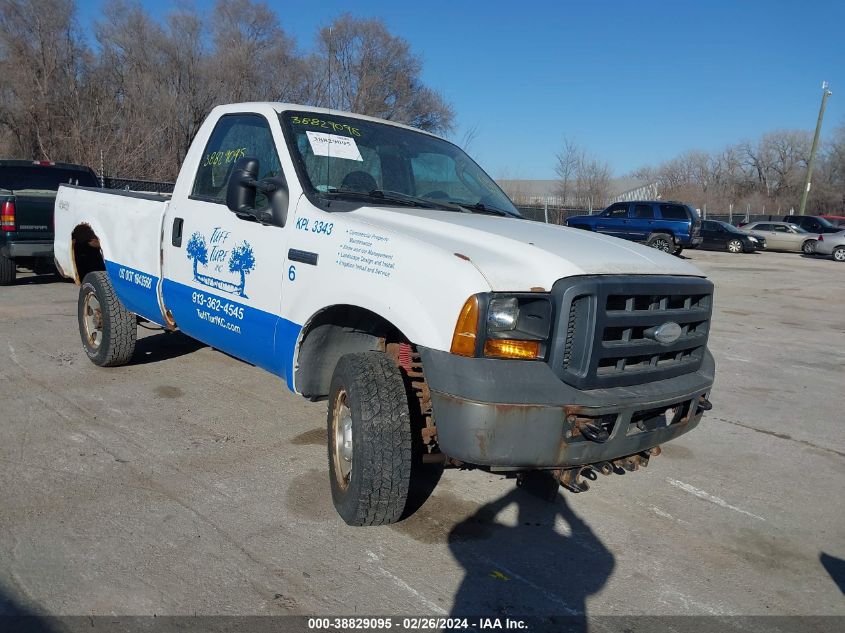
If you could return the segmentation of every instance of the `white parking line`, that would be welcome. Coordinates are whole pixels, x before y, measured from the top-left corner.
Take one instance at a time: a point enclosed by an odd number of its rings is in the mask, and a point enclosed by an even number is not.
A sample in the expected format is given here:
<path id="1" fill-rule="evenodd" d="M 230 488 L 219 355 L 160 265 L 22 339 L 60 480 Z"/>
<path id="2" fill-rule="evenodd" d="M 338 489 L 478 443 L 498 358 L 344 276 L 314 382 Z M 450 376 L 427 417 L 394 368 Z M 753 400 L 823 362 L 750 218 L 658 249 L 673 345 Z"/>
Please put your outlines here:
<path id="1" fill-rule="evenodd" d="M 720 506 L 746 515 L 765 522 L 766 519 L 730 504 L 719 497 L 713 495 L 684 482 L 670 478 L 666 478 L 668 483 L 689 493 L 695 496 Z"/>
<path id="2" fill-rule="evenodd" d="M 385 569 L 379 564 L 380 560 L 378 555 L 368 549 L 366 552 L 371 562 L 376 563 L 377 568 L 381 574 L 390 579 L 399 587 L 415 596 L 423 605 L 431 611 L 439 615 L 449 615 L 447 611 L 426 597 L 403 580 Z"/>

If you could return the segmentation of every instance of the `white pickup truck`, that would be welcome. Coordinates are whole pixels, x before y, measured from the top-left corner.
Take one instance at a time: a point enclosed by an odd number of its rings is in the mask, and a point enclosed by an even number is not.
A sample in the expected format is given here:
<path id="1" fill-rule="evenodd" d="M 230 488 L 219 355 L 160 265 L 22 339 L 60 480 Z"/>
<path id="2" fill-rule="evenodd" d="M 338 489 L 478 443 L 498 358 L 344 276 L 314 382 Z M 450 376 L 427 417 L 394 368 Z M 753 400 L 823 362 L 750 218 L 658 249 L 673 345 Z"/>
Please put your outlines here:
<path id="1" fill-rule="evenodd" d="M 148 321 L 185 334 L 281 377 L 295 394 L 328 401 L 328 459 L 333 502 L 349 525 L 389 524 L 404 516 L 412 470 L 419 462 L 443 460 L 503 472 L 551 471 L 571 491 L 587 489 L 583 476 L 637 469 L 659 451 L 659 445 L 694 428 L 708 408 L 715 364 L 707 346 L 713 287 L 694 266 L 676 257 L 619 239 L 525 220 L 491 178 L 459 148 L 444 139 L 396 123 L 336 111 L 276 103 L 250 103 L 215 107 L 195 137 L 170 198 L 63 185 L 56 199 L 54 252 L 60 272 L 80 284 L 78 319 L 84 349 L 95 365 L 114 366 L 131 362 L 139 321 Z"/>

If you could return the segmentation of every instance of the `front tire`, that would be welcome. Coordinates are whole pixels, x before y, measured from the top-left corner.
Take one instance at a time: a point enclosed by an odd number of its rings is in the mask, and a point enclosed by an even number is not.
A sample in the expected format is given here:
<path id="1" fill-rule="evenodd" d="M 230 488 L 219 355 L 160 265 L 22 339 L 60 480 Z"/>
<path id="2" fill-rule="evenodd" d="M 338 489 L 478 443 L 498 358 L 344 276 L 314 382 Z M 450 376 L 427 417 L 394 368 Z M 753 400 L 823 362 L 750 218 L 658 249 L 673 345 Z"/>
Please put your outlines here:
<path id="1" fill-rule="evenodd" d="M 126 309 L 117 296 L 105 271 L 97 271 L 86 274 L 80 287 L 78 306 L 78 318 L 80 334 L 85 351 L 91 361 L 96 365 L 104 367 L 125 365 L 132 357 L 137 339 L 137 321 L 135 316 Z"/>
<path id="2" fill-rule="evenodd" d="M 802 252 L 807 255 L 811 255 L 815 253 L 816 240 L 806 240 L 802 245 Z"/>
<path id="3" fill-rule="evenodd" d="M 663 233 L 657 233 L 650 236 L 646 242 L 646 245 L 666 253 L 671 253 L 674 251 L 675 247 L 671 236 Z"/>
<path id="4" fill-rule="evenodd" d="M 328 403 L 328 456 L 332 497 L 336 510 L 347 524 L 355 526 L 390 524 L 400 520 L 407 501 L 412 463 L 412 442 L 410 412 L 406 390 L 399 368 L 382 352 L 366 352 L 345 355 L 339 361 L 333 374 Z"/>
<path id="5" fill-rule="evenodd" d="M 14 260 L 0 254 L 0 286 L 6 286 L 14 284 L 16 277 L 16 266 Z"/>
<path id="6" fill-rule="evenodd" d="M 741 241 L 736 239 L 732 239 L 727 244 L 727 251 L 734 254 L 741 253 L 743 252 L 743 245 Z"/>
<path id="7" fill-rule="evenodd" d="M 832 255 L 833 259 L 838 262 L 845 262 L 845 247 L 838 247 L 833 250 Z"/>

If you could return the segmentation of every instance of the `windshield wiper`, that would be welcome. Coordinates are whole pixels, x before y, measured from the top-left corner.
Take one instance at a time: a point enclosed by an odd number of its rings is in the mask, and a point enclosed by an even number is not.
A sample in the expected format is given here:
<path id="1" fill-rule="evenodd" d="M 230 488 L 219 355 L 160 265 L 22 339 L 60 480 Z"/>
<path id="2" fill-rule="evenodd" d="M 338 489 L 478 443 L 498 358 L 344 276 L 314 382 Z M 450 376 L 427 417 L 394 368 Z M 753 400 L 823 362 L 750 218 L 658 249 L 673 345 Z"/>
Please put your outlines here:
<path id="1" fill-rule="evenodd" d="M 474 204 L 460 203 L 462 207 L 469 209 L 475 212 L 479 212 L 493 215 L 497 215 L 505 217 L 515 218 L 519 217 L 507 211 L 478 202 Z"/>
<path id="2" fill-rule="evenodd" d="M 368 192 L 354 190 L 332 189 L 325 193 L 341 196 L 361 197 L 371 199 L 425 208 L 434 208 L 459 212 L 463 212 L 462 206 L 427 198 L 419 197 L 395 191 L 374 189 Z"/>

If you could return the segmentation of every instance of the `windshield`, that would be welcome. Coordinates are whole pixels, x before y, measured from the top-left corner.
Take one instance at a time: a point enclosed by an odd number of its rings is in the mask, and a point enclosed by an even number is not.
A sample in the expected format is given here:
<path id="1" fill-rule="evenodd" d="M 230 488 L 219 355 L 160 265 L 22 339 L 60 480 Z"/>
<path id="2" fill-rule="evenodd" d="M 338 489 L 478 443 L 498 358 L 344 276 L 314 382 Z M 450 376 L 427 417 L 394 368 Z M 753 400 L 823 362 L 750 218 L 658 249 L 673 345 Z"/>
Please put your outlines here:
<path id="1" fill-rule="evenodd" d="M 718 222 L 718 224 L 725 228 L 727 232 L 739 234 L 743 232 L 731 224 L 730 224 L 726 222 Z"/>
<path id="2" fill-rule="evenodd" d="M 306 112 L 287 111 L 280 116 L 297 169 L 306 191 L 320 199 L 366 200 L 367 204 L 416 206 L 455 211 L 468 211 L 520 217 L 514 205 L 489 176 L 457 146 L 427 134 L 385 124 L 355 118 Z"/>
<path id="3" fill-rule="evenodd" d="M 89 171 L 53 167 L 35 166 L 0 166 L 0 188 L 11 191 L 32 190 L 42 190 L 57 191 L 60 184 L 68 184 L 92 187 L 99 187 L 99 183 Z"/>

